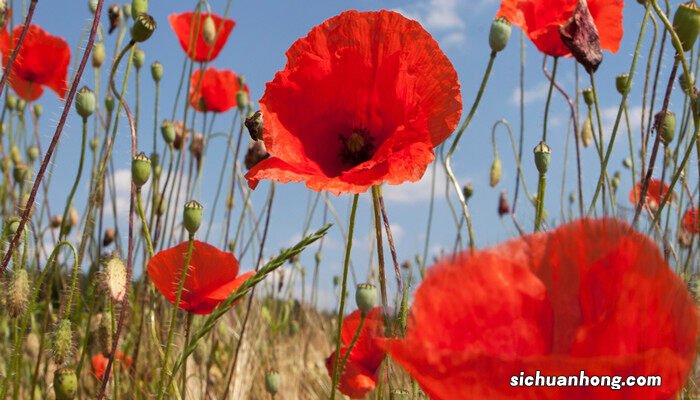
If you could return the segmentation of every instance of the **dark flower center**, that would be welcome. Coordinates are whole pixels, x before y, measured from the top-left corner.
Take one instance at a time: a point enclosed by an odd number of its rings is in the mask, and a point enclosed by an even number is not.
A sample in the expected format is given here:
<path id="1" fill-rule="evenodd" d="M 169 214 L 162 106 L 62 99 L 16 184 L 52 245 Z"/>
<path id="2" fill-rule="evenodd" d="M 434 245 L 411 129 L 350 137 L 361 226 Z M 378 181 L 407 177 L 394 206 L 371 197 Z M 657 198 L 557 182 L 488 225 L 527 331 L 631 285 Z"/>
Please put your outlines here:
<path id="1" fill-rule="evenodd" d="M 342 144 L 339 156 L 343 163 L 352 167 L 356 166 L 371 159 L 375 151 L 374 140 L 367 128 L 354 128 L 351 134 L 347 136 L 340 135 L 339 138 Z"/>

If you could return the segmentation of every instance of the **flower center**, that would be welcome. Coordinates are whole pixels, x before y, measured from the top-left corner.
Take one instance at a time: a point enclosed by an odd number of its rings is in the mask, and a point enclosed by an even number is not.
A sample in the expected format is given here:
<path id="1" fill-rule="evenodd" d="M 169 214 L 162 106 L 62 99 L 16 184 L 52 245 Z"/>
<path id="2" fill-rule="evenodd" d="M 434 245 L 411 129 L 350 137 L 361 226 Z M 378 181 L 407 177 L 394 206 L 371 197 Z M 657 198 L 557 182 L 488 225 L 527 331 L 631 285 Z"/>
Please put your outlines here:
<path id="1" fill-rule="evenodd" d="M 342 162 L 353 167 L 358 165 L 371 159 L 375 151 L 374 140 L 367 128 L 354 128 L 349 136 L 340 135 L 339 139 L 341 140 L 342 146 L 339 155 Z"/>

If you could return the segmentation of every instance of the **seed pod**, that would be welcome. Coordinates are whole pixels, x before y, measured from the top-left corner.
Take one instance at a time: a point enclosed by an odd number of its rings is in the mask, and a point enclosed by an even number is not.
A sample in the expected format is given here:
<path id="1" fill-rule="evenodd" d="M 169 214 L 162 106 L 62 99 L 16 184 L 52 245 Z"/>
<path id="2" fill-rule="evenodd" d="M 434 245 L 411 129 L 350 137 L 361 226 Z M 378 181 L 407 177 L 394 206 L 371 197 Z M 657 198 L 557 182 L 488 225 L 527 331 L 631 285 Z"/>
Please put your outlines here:
<path id="1" fill-rule="evenodd" d="M 512 29 L 510 23 L 504 18 L 497 18 L 493 20 L 490 28 L 489 37 L 489 46 L 493 52 L 499 52 L 504 49 L 507 45 L 510 38 Z"/>
<path id="2" fill-rule="evenodd" d="M 695 83 L 695 77 L 693 73 L 691 71 L 689 80 L 686 76 L 685 73 L 681 72 L 678 79 L 679 84 L 681 88 L 686 94 L 691 95 L 694 89 Z"/>
<path id="3" fill-rule="evenodd" d="M 149 39 L 155 30 L 157 26 L 155 21 L 150 15 L 146 14 L 140 14 L 134 21 L 134 23 L 131 29 L 131 33 L 132 39 L 136 42 L 143 42 Z"/>
<path id="4" fill-rule="evenodd" d="M 105 45 L 101 42 L 96 42 L 93 47 L 92 54 L 92 64 L 94 68 L 100 68 L 103 64 L 106 57 Z"/>
<path id="5" fill-rule="evenodd" d="M 629 92 L 631 88 L 631 83 L 629 79 L 629 75 L 628 73 L 625 73 L 617 75 L 615 82 L 617 91 L 622 95 L 629 93 Z"/>
<path id="6" fill-rule="evenodd" d="M 472 197 L 474 191 L 474 187 L 472 183 L 468 183 L 463 186 L 463 194 L 466 202 L 467 201 Z"/>
<path id="7" fill-rule="evenodd" d="M 539 173 L 543 174 L 547 172 L 551 157 L 551 149 L 545 142 L 541 141 L 534 149 L 535 163 Z"/>
<path id="8" fill-rule="evenodd" d="M 207 15 L 203 22 L 202 29 L 202 36 L 204 40 L 207 45 L 211 45 L 215 42 L 216 36 L 216 26 L 214 21 L 211 15 Z"/>
<path id="9" fill-rule="evenodd" d="M 27 148 L 27 157 L 29 161 L 33 163 L 39 156 L 39 150 L 37 146 L 31 146 Z"/>
<path id="10" fill-rule="evenodd" d="M 692 0 L 679 5 L 674 16 L 673 23 L 673 27 L 681 43 L 683 51 L 687 52 L 692 49 L 699 33 L 700 33 L 700 9 L 694 0 Z"/>
<path id="11" fill-rule="evenodd" d="M 253 140 L 259 140 L 263 138 L 263 115 L 260 111 L 256 111 L 253 115 L 248 117 L 245 121 L 245 125 L 248 130 L 250 135 Z"/>
<path id="12" fill-rule="evenodd" d="M 76 109 L 77 113 L 84 119 L 86 119 L 94 113 L 96 106 L 96 101 L 95 96 L 93 91 L 86 87 L 82 87 L 78 92 L 75 99 Z"/>
<path id="13" fill-rule="evenodd" d="M 155 61 L 151 66 L 151 74 L 153 79 L 157 84 L 162 79 L 163 73 L 163 66 L 159 61 Z"/>
<path id="14" fill-rule="evenodd" d="M 145 53 L 142 49 L 138 47 L 134 49 L 133 64 L 137 71 L 141 69 L 141 68 L 145 62 Z"/>
<path id="15" fill-rule="evenodd" d="M 364 314 L 368 313 L 371 309 L 375 307 L 377 300 L 377 296 L 376 289 L 374 285 L 367 283 L 362 284 L 357 285 L 355 300 L 356 298 L 356 305 L 362 312 Z"/>
<path id="16" fill-rule="evenodd" d="M 244 90 L 239 90 L 236 97 L 237 105 L 238 108 L 241 112 L 247 108 L 249 103 L 248 93 Z"/>
<path id="17" fill-rule="evenodd" d="M 73 350 L 73 335 L 71 323 L 66 317 L 65 319 L 60 320 L 54 333 L 53 338 L 53 346 L 52 351 L 54 360 L 58 365 L 62 365 L 68 362 L 71 357 Z"/>
<path id="18" fill-rule="evenodd" d="M 659 131 L 661 142 L 666 146 L 672 142 L 675 136 L 676 120 L 674 112 L 668 111 L 663 116 L 659 113 L 656 118 L 663 118 L 662 123 L 660 127 L 660 133 Z"/>
<path id="19" fill-rule="evenodd" d="M 164 120 L 161 126 L 161 133 L 164 140 L 168 145 L 173 144 L 174 141 L 176 137 L 176 134 L 174 125 L 168 120 Z"/>
<path id="20" fill-rule="evenodd" d="M 251 169 L 260 162 L 266 159 L 270 156 L 266 149 L 265 144 L 261 141 L 253 141 L 249 143 L 247 152 L 244 159 L 245 168 L 249 170 Z"/>
<path id="21" fill-rule="evenodd" d="M 61 368 L 54 373 L 54 393 L 57 400 L 72 400 L 76 397 L 78 389 L 78 379 L 74 370 L 67 368 Z"/>
<path id="22" fill-rule="evenodd" d="M 133 158 L 132 163 L 132 180 L 137 188 L 140 188 L 149 180 L 151 172 L 151 162 L 149 158 L 142 152 Z"/>
<path id="23" fill-rule="evenodd" d="M 273 396 L 277 394 L 280 388 L 281 384 L 281 377 L 278 371 L 272 370 L 266 374 L 265 379 L 265 387 L 267 392 Z"/>
<path id="24" fill-rule="evenodd" d="M 25 269 L 18 269 L 13 272 L 12 277 L 9 283 L 8 296 L 6 303 L 9 317 L 13 319 L 18 317 L 24 314 L 29 303 L 30 289 L 30 284 L 28 274 Z"/>
<path id="25" fill-rule="evenodd" d="M 594 103 L 594 97 L 593 93 L 592 88 L 587 88 L 583 89 L 582 94 L 584 101 L 587 106 L 592 106 Z"/>
<path id="26" fill-rule="evenodd" d="M 111 113 L 114 109 L 116 104 L 115 105 L 115 100 L 112 95 L 108 93 L 106 97 L 105 98 L 105 107 L 107 111 Z"/>
<path id="27" fill-rule="evenodd" d="M 203 215 L 203 207 L 198 201 L 192 200 L 184 205 L 183 222 L 186 230 L 193 236 L 199 228 L 201 224 Z"/>
<path id="28" fill-rule="evenodd" d="M 500 181 L 502 173 L 502 166 L 500 158 L 496 155 L 492 163 L 490 171 L 489 183 L 491 187 L 497 186 Z"/>

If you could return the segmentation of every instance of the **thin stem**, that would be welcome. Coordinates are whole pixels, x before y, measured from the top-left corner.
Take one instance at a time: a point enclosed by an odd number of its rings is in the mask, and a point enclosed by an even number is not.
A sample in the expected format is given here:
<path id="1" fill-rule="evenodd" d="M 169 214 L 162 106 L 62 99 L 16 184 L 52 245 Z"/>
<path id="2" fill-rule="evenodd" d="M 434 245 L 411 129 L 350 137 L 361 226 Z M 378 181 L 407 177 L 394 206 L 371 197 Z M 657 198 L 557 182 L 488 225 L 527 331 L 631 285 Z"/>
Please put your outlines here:
<path id="1" fill-rule="evenodd" d="M 554 87 L 555 82 L 558 63 L 558 57 L 554 57 L 553 62 L 552 74 L 551 74 L 549 87 L 546 101 L 545 105 L 545 109 L 543 123 L 543 128 L 542 141 L 546 143 L 547 137 L 548 116 L 550 107 L 552 94 Z"/>
<path id="2" fill-rule="evenodd" d="M 372 193 L 374 216 L 374 226 L 376 238 L 378 267 L 381 297 L 384 315 L 388 315 L 388 298 L 386 286 L 386 279 L 384 255 L 382 231 L 381 228 L 379 204 L 379 194 L 376 186 L 372 186 Z"/>
<path id="3" fill-rule="evenodd" d="M 361 334 L 366 318 L 367 312 L 361 312 L 361 318 L 356 331 L 344 355 L 339 367 L 340 372 L 339 372 L 341 376 L 350 355 Z M 335 357 L 336 358 L 340 357 L 340 353 L 338 352 Z"/>

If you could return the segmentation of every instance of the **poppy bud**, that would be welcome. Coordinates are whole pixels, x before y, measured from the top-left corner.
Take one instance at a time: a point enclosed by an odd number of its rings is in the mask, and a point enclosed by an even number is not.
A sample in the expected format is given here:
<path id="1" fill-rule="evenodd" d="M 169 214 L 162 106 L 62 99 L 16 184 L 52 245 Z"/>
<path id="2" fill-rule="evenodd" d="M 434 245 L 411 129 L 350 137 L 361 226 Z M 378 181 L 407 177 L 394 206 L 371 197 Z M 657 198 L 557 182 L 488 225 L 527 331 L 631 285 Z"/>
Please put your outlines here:
<path id="1" fill-rule="evenodd" d="M 156 215 L 163 215 L 165 211 L 165 207 L 166 205 L 161 193 L 156 193 L 153 198 L 153 208 L 155 211 Z"/>
<path id="2" fill-rule="evenodd" d="M 616 192 L 621 182 L 621 176 L 619 171 L 616 171 L 614 174 L 612 179 L 611 182 L 612 189 Z"/>
<path id="3" fill-rule="evenodd" d="M 501 218 L 505 215 L 510 213 L 510 206 L 508 201 L 507 198 L 505 190 L 503 191 L 502 191 L 499 197 L 498 206 L 498 213 Z"/>
<path id="4" fill-rule="evenodd" d="M 202 36 L 204 40 L 207 45 L 211 45 L 215 42 L 216 36 L 216 28 L 214 20 L 211 15 L 207 15 L 203 22 L 202 29 Z"/>
<path id="5" fill-rule="evenodd" d="M 53 357 L 57 364 L 63 364 L 67 362 L 71 356 L 73 349 L 73 334 L 70 320 L 64 317 L 58 324 L 53 337 Z"/>
<path id="6" fill-rule="evenodd" d="M 17 212 L 20 216 L 21 215 L 23 214 L 27 206 L 30 195 L 29 193 L 24 193 L 26 194 L 23 194 L 17 206 Z M 33 204 L 30 208 L 29 213 L 29 218 L 32 218 L 33 216 L 34 209 Z"/>
<path id="7" fill-rule="evenodd" d="M 119 257 L 113 257 L 105 264 L 103 276 L 103 283 L 107 292 L 113 301 L 118 302 L 122 301 L 126 293 L 126 288 L 127 272 L 124 264 Z"/>
<path id="8" fill-rule="evenodd" d="M 161 133 L 163 138 L 165 142 L 169 145 L 173 144 L 174 141 L 176 136 L 175 128 L 173 124 L 168 120 L 164 120 L 161 126 Z"/>
<path id="9" fill-rule="evenodd" d="M 632 165 L 632 162 L 630 158 L 628 157 L 623 160 L 623 167 L 627 169 L 630 169 Z"/>
<path id="10" fill-rule="evenodd" d="M 592 88 L 587 88 L 583 89 L 582 94 L 585 104 L 589 106 L 593 105 L 594 101 L 594 97 Z"/>
<path id="11" fill-rule="evenodd" d="M 242 112 L 248 105 L 248 93 L 243 90 L 239 90 L 237 93 L 236 98 L 238 109 Z"/>
<path id="12" fill-rule="evenodd" d="M 409 393 L 407 390 L 401 389 L 392 389 L 390 393 L 390 400 L 408 400 L 409 398 Z"/>
<path id="13" fill-rule="evenodd" d="M 148 12 L 148 1 L 146 0 L 133 0 L 131 4 L 131 15 L 134 20 L 136 20 L 140 14 L 144 14 Z"/>
<path id="14" fill-rule="evenodd" d="M 39 156 L 39 150 L 37 146 L 29 146 L 27 150 L 27 157 L 29 161 L 33 163 Z"/>
<path id="15" fill-rule="evenodd" d="M 340 281 L 340 277 L 336 275 L 336 276 L 333 277 L 333 284 L 336 288 L 339 285 Z"/>
<path id="16" fill-rule="evenodd" d="M 691 71 L 690 75 L 690 79 L 687 79 L 685 74 L 682 72 L 679 76 L 678 81 L 681 88 L 686 94 L 691 95 L 693 91 L 695 84 L 695 77 L 693 73 Z"/>
<path id="17" fill-rule="evenodd" d="M 192 140 L 190 144 L 190 148 L 189 148 L 193 158 L 196 160 L 198 167 L 203 155 L 204 145 L 204 136 L 199 133 L 195 133 Z"/>
<path id="18" fill-rule="evenodd" d="M 261 141 L 251 141 L 248 147 L 248 150 L 245 156 L 244 161 L 245 167 L 249 170 L 251 169 L 260 162 L 266 159 L 270 156 L 266 149 L 265 144 Z"/>
<path id="19" fill-rule="evenodd" d="M 132 163 L 132 180 L 136 187 L 140 188 L 149 180 L 151 171 L 151 162 L 149 158 L 142 152 L 133 158 Z"/>
<path id="20" fill-rule="evenodd" d="M 128 20 L 131 16 L 132 15 L 131 4 L 127 3 L 123 5 L 123 13 L 124 17 Z"/>
<path id="21" fill-rule="evenodd" d="M 93 47 L 92 56 L 92 64 L 94 68 L 100 68 L 103 64 L 106 56 L 105 45 L 101 42 L 96 42 Z"/>
<path id="22" fill-rule="evenodd" d="M 90 141 L 89 145 L 92 152 L 94 153 L 97 151 L 99 144 L 99 139 L 97 138 L 92 138 Z"/>
<path id="23" fill-rule="evenodd" d="M 7 220 L 5 227 L 6 233 L 6 238 L 9 240 L 15 235 L 18 229 L 20 220 L 19 217 L 12 217 Z"/>
<path id="24" fill-rule="evenodd" d="M 660 139 L 664 145 L 668 145 L 673 139 L 675 135 L 676 122 L 675 113 L 667 111 L 663 117 L 661 117 L 659 112 L 656 118 L 663 118 L 662 123 L 660 127 Z"/>
<path id="25" fill-rule="evenodd" d="M 23 184 L 25 182 L 29 179 L 29 170 L 26 164 L 22 163 L 17 163 L 13 169 L 13 178 L 15 182 L 19 184 Z"/>
<path id="26" fill-rule="evenodd" d="M 86 119 L 94 113 L 96 106 L 96 102 L 94 92 L 87 87 L 83 87 L 77 92 L 75 100 L 76 108 L 77 113 L 84 119 Z"/>
<path id="27" fill-rule="evenodd" d="M 133 60 L 133 64 L 137 71 L 140 70 L 143 65 L 145 61 L 145 52 L 140 48 L 135 48 L 134 53 Z"/>
<path id="28" fill-rule="evenodd" d="M 9 317 L 13 319 L 18 317 L 24 314 L 29 303 L 30 285 L 28 274 L 25 269 L 18 269 L 13 272 L 12 278 L 9 283 L 8 294 L 6 305 Z"/>
<path id="29" fill-rule="evenodd" d="M 586 119 L 581 129 L 581 141 L 585 148 L 589 147 L 593 140 L 593 128 L 592 121 L 590 115 Z"/>
<path id="30" fill-rule="evenodd" d="M 186 230 L 193 236 L 199 228 L 201 224 L 203 215 L 203 206 L 195 200 L 192 200 L 184 205 L 183 222 Z"/>
<path id="31" fill-rule="evenodd" d="M 35 103 L 33 109 L 34 116 L 38 119 L 40 118 L 43 113 L 43 107 L 41 104 Z"/>
<path id="32" fill-rule="evenodd" d="M 21 152 L 17 146 L 13 144 L 10 148 L 10 158 L 14 164 L 17 164 L 22 162 L 21 156 Z"/>
<path id="33" fill-rule="evenodd" d="M 277 394 L 280 388 L 281 384 L 281 378 L 280 373 L 274 370 L 270 370 L 265 377 L 265 388 L 267 392 L 273 396 Z"/>
<path id="34" fill-rule="evenodd" d="M 616 87 L 617 91 L 622 95 L 629 93 L 629 92 L 631 88 L 631 83 L 629 79 L 629 75 L 628 73 L 624 73 L 616 76 L 616 81 L 615 79 Z"/>
<path id="35" fill-rule="evenodd" d="M 122 21 L 122 9 L 116 4 L 111 4 L 108 11 L 109 22 L 110 20 L 109 34 L 110 34 L 121 25 Z"/>
<path id="36" fill-rule="evenodd" d="M 60 227 L 62 223 L 62 216 L 60 215 L 56 215 L 51 219 L 50 223 L 50 227 L 55 229 L 56 228 Z"/>
<path id="37" fill-rule="evenodd" d="M 115 100 L 111 94 L 107 94 L 107 95 L 105 98 L 105 107 L 108 112 L 112 112 L 114 110 L 115 106 Z"/>
<path id="38" fill-rule="evenodd" d="M 318 250 L 315 254 L 315 262 L 317 265 L 321 263 L 322 257 L 322 253 L 319 251 Z"/>
<path id="39" fill-rule="evenodd" d="M 244 75 L 238 75 L 238 80 L 240 88 L 241 87 L 245 87 L 246 85 L 246 79 Z"/>
<path id="40" fill-rule="evenodd" d="M 154 82 L 158 83 L 162 79 L 163 73 L 163 68 L 162 64 L 158 61 L 155 61 L 151 66 L 151 72 Z"/>
<path id="41" fill-rule="evenodd" d="M 184 122 L 180 121 L 176 121 L 173 125 L 175 129 L 175 138 L 173 142 L 173 147 L 178 150 L 181 150 L 184 146 L 188 139 L 191 131 L 186 129 Z"/>
<path id="42" fill-rule="evenodd" d="M 551 149 L 545 142 L 541 141 L 534 149 L 535 163 L 539 173 L 543 174 L 547 172 L 551 157 Z"/>
<path id="43" fill-rule="evenodd" d="M 133 25 L 131 31 L 132 40 L 136 42 L 143 42 L 150 38 L 157 26 L 155 21 L 150 15 L 146 14 L 140 14 L 135 20 Z"/>
<path id="44" fill-rule="evenodd" d="M 253 140 L 258 140 L 262 139 L 263 135 L 263 115 L 260 111 L 256 111 L 252 116 L 248 117 L 245 121 L 245 125 L 248 130 L 250 135 Z"/>
<path id="45" fill-rule="evenodd" d="M 577 198 L 575 193 L 570 191 L 568 199 L 570 204 L 573 205 Z"/>
<path id="46" fill-rule="evenodd" d="M 295 335 L 299 333 L 300 329 L 300 325 L 298 321 L 294 320 L 293 319 L 290 323 L 290 331 L 291 335 Z"/>
<path id="47" fill-rule="evenodd" d="M 6 100 L 5 104 L 6 108 L 10 110 L 11 111 L 15 110 L 17 108 L 18 98 L 15 96 L 10 94 L 6 96 Z"/>
<path id="48" fill-rule="evenodd" d="M 106 228 L 104 232 L 102 244 L 106 247 L 107 246 L 114 242 L 116 235 L 116 231 L 112 228 Z"/>
<path id="49" fill-rule="evenodd" d="M 76 397 L 78 389 L 78 379 L 74 370 L 67 368 L 61 368 L 54 373 L 54 381 L 53 379 L 55 399 L 58 400 L 72 400 Z"/>
<path id="50" fill-rule="evenodd" d="M 96 11 L 98 3 L 98 0 L 89 0 L 88 3 L 88 7 L 90 11 L 90 12 L 94 14 Z"/>
<path id="51" fill-rule="evenodd" d="M 17 110 L 19 113 L 23 113 L 26 107 L 27 103 L 25 99 L 20 98 L 18 101 L 17 106 Z"/>
<path id="52" fill-rule="evenodd" d="M 505 48 L 510 38 L 512 29 L 510 23 L 504 18 L 498 18 L 493 20 L 490 28 L 489 39 L 489 43 L 490 47 L 493 52 L 499 52 Z"/>
<path id="53" fill-rule="evenodd" d="M 71 226 L 75 226 L 78 224 L 79 216 L 77 210 L 73 207 L 72 206 L 69 212 L 69 222 Z"/>
<path id="54" fill-rule="evenodd" d="M 111 319 L 108 314 L 101 314 L 101 318 L 99 320 L 99 324 L 97 328 L 97 336 L 99 348 L 100 348 L 102 353 L 108 354 L 111 352 L 113 337 Z"/>
<path id="55" fill-rule="evenodd" d="M 366 283 L 362 284 L 357 285 L 355 300 L 356 298 L 356 304 L 363 314 L 365 314 L 375 307 L 377 300 L 376 287 L 371 284 Z"/>
<path id="56" fill-rule="evenodd" d="M 491 166 L 490 173 L 490 178 L 489 183 L 491 187 L 495 187 L 500 181 L 502 173 L 502 167 L 500 158 L 496 155 Z"/>
<path id="57" fill-rule="evenodd" d="M 466 202 L 467 201 L 472 197 L 474 191 L 474 187 L 472 183 L 468 183 L 463 186 L 463 194 Z"/>
<path id="58" fill-rule="evenodd" d="M 673 27 L 682 45 L 683 51 L 688 51 L 692 49 L 699 33 L 700 33 L 700 10 L 694 0 L 692 0 L 685 3 L 680 4 L 674 16 L 673 23 Z"/>

